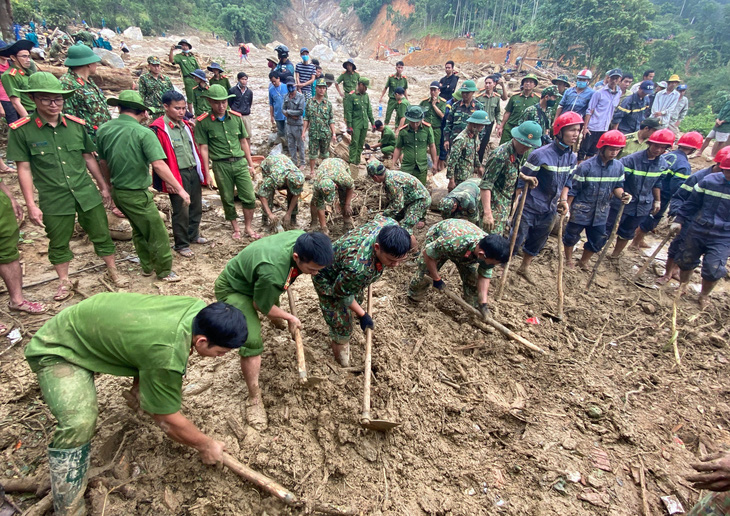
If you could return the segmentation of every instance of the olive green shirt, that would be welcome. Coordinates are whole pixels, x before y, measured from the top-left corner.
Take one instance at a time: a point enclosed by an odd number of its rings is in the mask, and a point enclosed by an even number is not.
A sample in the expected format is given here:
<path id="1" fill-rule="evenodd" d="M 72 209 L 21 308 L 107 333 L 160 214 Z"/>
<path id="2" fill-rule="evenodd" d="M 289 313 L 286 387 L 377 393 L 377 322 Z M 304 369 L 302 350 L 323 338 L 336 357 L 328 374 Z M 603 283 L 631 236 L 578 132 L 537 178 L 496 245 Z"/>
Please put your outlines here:
<path id="1" fill-rule="evenodd" d="M 195 129 L 195 141 L 200 145 L 207 145 L 210 159 L 214 161 L 234 157 L 246 157 L 241 147 L 241 140 L 249 137 L 244 125 L 242 116 L 228 109 L 223 122 L 210 113 L 197 118 L 198 122 Z"/>
<path id="2" fill-rule="evenodd" d="M 97 146 L 100 159 L 106 161 L 109 169 L 112 186 L 117 189 L 128 190 L 148 189 L 152 182 L 149 166 L 154 161 L 163 160 L 167 158 L 157 137 L 152 130 L 141 125 L 136 119 L 126 114 L 121 114 L 118 118 L 104 124 L 97 132 Z"/>
<path id="3" fill-rule="evenodd" d="M 227 76 L 221 74 L 220 79 L 212 78 L 209 79 L 209 83 L 211 86 L 217 84 L 223 86 L 227 92 L 231 89 L 231 85 L 229 80 Z"/>
<path id="4" fill-rule="evenodd" d="M 179 169 L 184 169 L 196 167 L 195 157 L 193 156 L 192 145 L 187 131 L 186 131 L 182 122 L 175 123 L 165 115 L 164 122 L 167 126 Z"/>
<path id="5" fill-rule="evenodd" d="M 389 98 L 395 98 L 395 90 L 400 87 L 407 91 L 408 87 L 408 83 L 406 75 L 399 78 L 394 74 L 389 76 L 386 82 L 388 93 Z"/>
<path id="6" fill-rule="evenodd" d="M 437 97 L 436 106 L 442 114 L 442 118 L 438 116 L 431 101 L 431 97 L 429 96 L 421 101 L 419 105 L 424 113 L 424 120 L 432 125 L 432 128 L 436 128 L 440 129 L 442 120 L 445 115 L 447 102 L 441 97 Z"/>
<path id="7" fill-rule="evenodd" d="M 638 135 L 638 130 L 637 132 L 626 134 L 626 145 L 620 152 L 617 157 L 627 156 L 634 153 L 648 148 L 648 138 L 643 141 L 645 142 L 639 142 Z"/>
<path id="8" fill-rule="evenodd" d="M 46 215 L 72 215 L 76 213 L 76 202 L 84 213 L 102 203 L 100 193 L 88 173 L 84 154 L 91 154 L 96 148 L 85 128 L 84 121 L 75 122 L 66 115 L 61 117 L 60 122 L 54 127 L 43 121 L 37 113 L 33 112 L 28 116 L 10 125 L 7 155 L 8 161 L 29 162 L 34 185 L 38 192 L 40 209 Z"/>
<path id="9" fill-rule="evenodd" d="M 173 57 L 173 63 L 180 67 L 182 77 L 186 78 L 194 71 L 200 67 L 195 56 L 192 52 L 186 54 L 181 52 L 177 54 Z"/>
<path id="10" fill-rule="evenodd" d="M 401 171 L 411 172 L 417 169 L 425 172 L 428 168 L 428 158 L 429 146 L 435 143 L 433 132 L 430 125 L 422 122 L 417 131 L 413 131 L 409 125 L 401 129 L 397 137 L 396 148 L 401 149 L 402 154 L 401 163 Z"/>
<path id="11" fill-rule="evenodd" d="M 486 111 L 489 117 L 490 123 L 500 123 L 501 105 L 501 99 L 500 95 L 493 91 L 491 96 L 487 97 L 485 92 L 476 97 L 476 100 L 482 103 L 484 111 Z"/>
<path id="12" fill-rule="evenodd" d="M 11 64 L 9 68 L 4 72 L 0 78 L 2 85 L 5 90 L 8 97 L 18 97 L 21 103 L 28 113 L 35 110 L 35 104 L 31 99 L 29 93 L 23 93 L 16 90 L 24 90 L 28 88 L 28 77 L 33 74 L 33 70 L 26 70 Z"/>
<path id="13" fill-rule="evenodd" d="M 293 248 L 298 237 L 306 232 L 299 230 L 293 230 L 272 235 L 251 243 L 228 262 L 221 275 L 225 277 L 233 290 L 251 298 L 260 312 L 264 314 L 268 314 L 273 305 L 278 305 L 279 297 L 289 286 L 300 273 L 293 258 Z"/>
<path id="14" fill-rule="evenodd" d="M 356 72 L 351 73 L 344 72 L 336 79 L 336 83 L 340 84 L 341 83 L 343 84 L 344 94 L 347 95 L 354 92 L 357 86 L 358 82 L 360 78 L 360 74 Z"/>
<path id="15" fill-rule="evenodd" d="M 180 411 L 182 395 L 182 384 L 192 343 L 192 321 L 207 304 L 203 301 L 193 297 L 148 295 L 132 293 L 100 293 L 63 310 L 42 326 L 35 334 L 25 349 L 25 356 L 34 372 L 50 357 L 68 362 L 93 372 L 138 378 L 141 410 L 154 414 L 171 414 Z"/>

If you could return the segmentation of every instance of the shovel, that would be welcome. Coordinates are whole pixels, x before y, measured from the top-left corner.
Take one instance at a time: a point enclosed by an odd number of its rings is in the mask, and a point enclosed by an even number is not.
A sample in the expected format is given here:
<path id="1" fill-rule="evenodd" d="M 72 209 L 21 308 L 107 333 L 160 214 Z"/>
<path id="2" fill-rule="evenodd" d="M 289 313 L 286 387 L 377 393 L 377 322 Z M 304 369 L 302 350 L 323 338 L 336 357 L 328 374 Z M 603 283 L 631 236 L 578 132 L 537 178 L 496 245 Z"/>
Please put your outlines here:
<path id="1" fill-rule="evenodd" d="M 565 212 L 560 215 L 558 233 L 558 263 L 557 286 L 557 293 L 558 297 L 557 302 L 557 314 L 552 314 L 548 312 L 544 312 L 543 315 L 557 322 L 563 321 L 564 315 L 563 311 L 564 297 L 563 281 L 564 261 L 564 248 L 562 240 L 563 238 Z"/>
<path id="2" fill-rule="evenodd" d="M 306 369 L 306 365 L 303 344 L 300 329 L 296 328 L 294 333 L 294 337 L 296 348 L 298 375 L 299 373 L 299 383 L 304 386 L 312 387 L 325 380 L 325 378 L 315 377 L 308 377 Z M 290 311 L 295 317 L 298 317 L 295 304 L 293 293 L 291 289 L 287 289 Z"/>
<path id="3" fill-rule="evenodd" d="M 608 239 L 603 248 L 595 265 L 590 278 L 586 285 L 586 291 L 590 288 L 596 276 L 598 270 L 601 264 L 604 259 L 608 249 L 613 243 L 616 237 L 619 225 L 620 225 L 622 216 L 626 205 L 622 203 L 619 210 L 611 232 Z"/>
<path id="4" fill-rule="evenodd" d="M 510 267 L 512 260 L 520 223 L 527 195 L 529 189 L 526 183 L 525 185 L 518 206 L 515 216 L 512 234 L 510 241 L 510 253 L 508 262 L 505 264 L 500 282 L 498 293 L 497 291 L 496 301 L 501 301 L 507 283 Z"/>
<path id="5" fill-rule="evenodd" d="M 370 399 L 372 355 L 372 329 L 368 328 L 366 332 L 365 363 L 364 368 L 364 382 L 363 405 L 363 410 L 360 423 L 362 427 L 372 430 L 379 431 L 386 431 L 401 425 L 401 423 L 384 420 L 379 420 L 371 419 L 370 414 Z M 367 312 L 372 314 L 372 295 L 371 286 L 368 286 L 367 299 Z"/>
<path id="6" fill-rule="evenodd" d="M 645 286 L 637 282 L 638 279 L 654 260 L 661 250 L 671 238 L 675 236 L 676 232 L 670 230 L 664 238 L 651 255 L 647 258 L 645 262 L 632 278 L 632 281 L 636 283 L 640 286 Z"/>

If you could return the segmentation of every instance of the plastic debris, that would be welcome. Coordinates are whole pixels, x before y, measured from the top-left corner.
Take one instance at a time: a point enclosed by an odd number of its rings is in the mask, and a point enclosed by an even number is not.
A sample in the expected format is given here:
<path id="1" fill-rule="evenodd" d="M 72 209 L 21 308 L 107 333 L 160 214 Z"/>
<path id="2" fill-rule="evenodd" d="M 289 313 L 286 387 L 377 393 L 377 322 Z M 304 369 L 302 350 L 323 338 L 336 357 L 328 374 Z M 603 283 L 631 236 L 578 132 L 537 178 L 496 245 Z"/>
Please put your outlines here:
<path id="1" fill-rule="evenodd" d="M 669 515 L 679 514 L 683 514 L 685 512 L 683 507 L 679 500 L 673 495 L 668 496 L 664 496 L 660 498 L 664 505 Z"/>

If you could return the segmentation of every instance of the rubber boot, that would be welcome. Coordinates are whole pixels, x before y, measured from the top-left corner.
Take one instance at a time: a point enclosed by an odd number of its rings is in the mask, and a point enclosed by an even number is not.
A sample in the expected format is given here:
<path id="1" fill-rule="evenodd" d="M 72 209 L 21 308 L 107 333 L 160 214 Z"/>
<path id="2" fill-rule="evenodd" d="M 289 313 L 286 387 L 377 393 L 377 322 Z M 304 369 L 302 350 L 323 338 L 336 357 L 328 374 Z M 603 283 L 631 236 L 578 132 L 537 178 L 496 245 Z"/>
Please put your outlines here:
<path id="1" fill-rule="evenodd" d="M 87 514 L 84 496 L 87 485 L 90 460 L 90 442 L 80 447 L 69 449 L 60 449 L 48 448 L 51 487 L 53 496 L 54 512 L 55 516 L 83 516 Z"/>

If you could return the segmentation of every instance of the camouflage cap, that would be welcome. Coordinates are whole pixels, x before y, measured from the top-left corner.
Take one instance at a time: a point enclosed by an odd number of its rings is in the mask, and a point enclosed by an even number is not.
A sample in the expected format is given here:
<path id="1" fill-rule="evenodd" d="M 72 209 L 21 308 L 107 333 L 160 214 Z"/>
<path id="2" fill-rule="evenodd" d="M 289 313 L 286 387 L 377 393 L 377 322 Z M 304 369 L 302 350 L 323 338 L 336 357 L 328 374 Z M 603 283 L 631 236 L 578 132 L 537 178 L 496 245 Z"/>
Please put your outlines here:
<path id="1" fill-rule="evenodd" d="M 302 193 L 303 188 L 305 180 L 304 175 L 298 168 L 289 172 L 286 180 L 288 189 L 291 195 L 298 196 Z"/>
<path id="2" fill-rule="evenodd" d="M 322 86 L 326 87 L 328 86 L 327 81 L 323 78 L 319 78 L 314 83 L 316 87 Z"/>
<path id="3" fill-rule="evenodd" d="M 324 204 L 332 204 L 334 201 L 336 189 L 336 185 L 334 181 L 329 177 L 325 177 L 319 181 L 316 181 L 314 185 L 314 189 L 319 192 L 324 199 Z"/>
<path id="4" fill-rule="evenodd" d="M 557 85 L 558 82 L 562 82 L 566 84 L 567 87 L 570 87 L 571 85 L 569 77 L 566 75 L 559 75 L 554 79 L 552 79 L 552 83 Z"/>
<path id="5" fill-rule="evenodd" d="M 160 59 L 158 57 L 154 56 L 149 56 L 147 59 L 147 63 L 153 65 L 160 65 L 161 63 Z"/>
<path id="6" fill-rule="evenodd" d="M 550 96 L 557 96 L 559 93 L 557 87 L 558 86 L 551 86 L 544 88 L 541 93 L 541 98 L 547 97 Z"/>
<path id="7" fill-rule="evenodd" d="M 385 174 L 386 168 L 379 160 L 375 159 L 371 159 L 367 165 L 367 172 L 369 176 L 379 176 Z"/>

